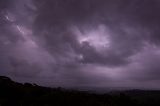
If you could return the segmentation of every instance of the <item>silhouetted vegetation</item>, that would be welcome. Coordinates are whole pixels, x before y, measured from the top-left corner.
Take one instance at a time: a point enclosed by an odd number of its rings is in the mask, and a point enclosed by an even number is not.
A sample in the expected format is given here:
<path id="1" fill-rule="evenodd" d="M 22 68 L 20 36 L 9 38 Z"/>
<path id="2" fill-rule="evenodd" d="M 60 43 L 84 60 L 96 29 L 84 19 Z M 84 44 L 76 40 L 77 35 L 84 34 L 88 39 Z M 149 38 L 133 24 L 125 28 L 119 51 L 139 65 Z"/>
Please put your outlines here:
<path id="1" fill-rule="evenodd" d="M 140 90 L 124 91 L 118 91 L 112 92 L 105 94 L 97 94 L 86 92 L 81 91 L 67 90 L 60 88 L 52 88 L 42 87 L 35 84 L 25 83 L 23 84 L 12 81 L 11 79 L 3 76 L 0 76 L 0 106 L 160 106 L 160 91 L 144 91 Z"/>

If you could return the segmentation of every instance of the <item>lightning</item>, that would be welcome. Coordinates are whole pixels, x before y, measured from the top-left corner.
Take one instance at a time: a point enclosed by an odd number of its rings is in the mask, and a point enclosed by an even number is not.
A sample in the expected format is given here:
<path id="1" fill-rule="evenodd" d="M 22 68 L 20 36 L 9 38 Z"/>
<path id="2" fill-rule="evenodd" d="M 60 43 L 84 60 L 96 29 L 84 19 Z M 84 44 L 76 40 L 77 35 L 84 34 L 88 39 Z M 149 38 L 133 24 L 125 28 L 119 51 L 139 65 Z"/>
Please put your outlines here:
<path id="1" fill-rule="evenodd" d="M 20 36 L 25 40 L 28 45 L 29 46 L 34 47 L 38 47 L 38 46 L 34 40 L 32 40 L 34 39 L 30 37 L 32 36 L 28 36 L 32 34 L 32 31 L 24 27 L 22 27 L 18 25 L 16 25 L 16 29 L 17 29 L 19 33 L 20 31 Z"/>

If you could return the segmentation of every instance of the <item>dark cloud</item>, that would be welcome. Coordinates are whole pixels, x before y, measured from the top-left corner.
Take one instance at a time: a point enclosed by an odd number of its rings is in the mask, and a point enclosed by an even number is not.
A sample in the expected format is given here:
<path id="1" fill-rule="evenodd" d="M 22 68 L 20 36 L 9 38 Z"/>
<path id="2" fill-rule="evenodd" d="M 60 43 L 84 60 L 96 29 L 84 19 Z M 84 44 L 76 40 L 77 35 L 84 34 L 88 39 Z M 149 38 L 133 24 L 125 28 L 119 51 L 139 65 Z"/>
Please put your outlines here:
<path id="1" fill-rule="evenodd" d="M 5 0 L 7 1 L 0 0 L 0 11 L 1 11 L 7 8 L 11 5 L 10 2 L 11 4 L 11 0 Z"/>
<path id="2" fill-rule="evenodd" d="M 0 62 L 1 74 L 10 76 L 16 80 L 21 81 L 25 81 L 36 82 L 43 85 L 52 86 L 79 87 L 105 87 L 121 87 L 144 88 L 150 88 L 150 84 L 154 86 L 153 88 L 160 88 L 156 85 L 159 81 L 160 74 L 158 62 L 160 61 L 159 56 L 159 44 L 160 40 L 159 35 L 159 20 L 160 16 L 159 14 L 160 2 L 157 0 L 133 0 L 135 1 L 127 0 L 52 0 L 11 0 L 13 1 L 8 0 L 5 2 L 0 0 Z"/>

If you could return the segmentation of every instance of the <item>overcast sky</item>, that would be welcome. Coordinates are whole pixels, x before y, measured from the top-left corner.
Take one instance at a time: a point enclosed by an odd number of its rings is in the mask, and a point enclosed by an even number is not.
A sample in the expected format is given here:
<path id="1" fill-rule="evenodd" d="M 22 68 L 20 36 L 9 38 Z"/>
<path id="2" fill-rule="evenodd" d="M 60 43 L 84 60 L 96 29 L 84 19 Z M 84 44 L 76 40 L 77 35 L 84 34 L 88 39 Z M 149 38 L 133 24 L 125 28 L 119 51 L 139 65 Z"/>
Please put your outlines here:
<path id="1" fill-rule="evenodd" d="M 150 89 L 160 89 L 160 12 L 159 14 L 160 6 L 160 0 L 0 0 L 0 75 L 8 76 L 19 82 L 32 82 L 45 86 L 57 87 L 58 86 L 65 87 L 88 88 L 92 88 L 96 90 L 98 88 L 117 88 Z"/>

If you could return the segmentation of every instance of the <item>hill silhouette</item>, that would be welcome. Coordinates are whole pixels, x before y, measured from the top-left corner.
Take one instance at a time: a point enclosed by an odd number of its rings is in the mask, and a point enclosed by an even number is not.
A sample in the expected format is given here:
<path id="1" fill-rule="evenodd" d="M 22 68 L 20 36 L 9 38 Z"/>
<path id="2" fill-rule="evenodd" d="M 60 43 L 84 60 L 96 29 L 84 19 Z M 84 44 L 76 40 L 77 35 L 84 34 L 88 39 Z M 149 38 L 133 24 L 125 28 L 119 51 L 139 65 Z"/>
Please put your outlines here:
<path id="1" fill-rule="evenodd" d="M 103 94 L 98 94 L 87 92 L 82 91 L 68 90 L 60 88 L 52 88 L 39 86 L 35 84 L 25 83 L 24 84 L 15 82 L 13 81 L 9 78 L 4 76 L 0 76 L 0 106 L 160 106 L 160 91 L 145 91 L 141 90 L 121 91 L 113 91 L 109 93 Z"/>

